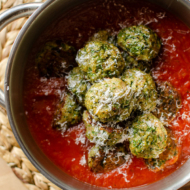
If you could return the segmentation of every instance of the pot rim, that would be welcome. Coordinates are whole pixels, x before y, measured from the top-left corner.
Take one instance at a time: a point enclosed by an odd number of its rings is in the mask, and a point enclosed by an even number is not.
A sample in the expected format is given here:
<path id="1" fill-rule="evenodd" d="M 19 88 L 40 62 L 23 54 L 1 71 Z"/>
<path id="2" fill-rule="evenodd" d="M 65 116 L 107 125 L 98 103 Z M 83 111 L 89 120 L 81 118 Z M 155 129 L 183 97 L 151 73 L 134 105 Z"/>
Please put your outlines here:
<path id="1" fill-rule="evenodd" d="M 50 175 L 45 171 L 43 169 L 37 162 L 29 152 L 22 142 L 22 141 L 15 127 L 15 125 L 13 117 L 11 110 L 10 100 L 9 89 L 10 75 L 14 57 L 18 46 L 23 37 L 23 35 L 28 29 L 32 23 L 43 11 L 44 10 L 52 4 L 53 4 L 54 0 L 48 0 L 40 6 L 31 16 L 24 25 L 22 29 L 20 31 L 15 41 L 10 54 L 9 57 L 6 68 L 5 79 L 4 86 L 5 100 L 7 113 L 12 130 L 17 141 L 22 150 L 33 165 L 48 179 L 61 188 L 65 190 L 70 189 L 75 189 L 62 182 L 62 183 L 57 180 L 56 177 Z M 146 187 L 154 188 L 156 190 L 155 186 L 157 183 L 161 183 L 162 181 L 166 179 L 177 171 L 184 168 L 187 163 L 188 162 L 190 166 L 190 159 L 188 159 L 185 164 L 184 164 L 179 168 L 171 174 L 160 180 L 150 184 L 131 188 L 123 188 L 123 190 L 125 189 L 130 190 L 137 190 L 146 189 Z M 181 187 L 189 181 L 190 181 L 190 170 L 188 174 L 182 179 L 180 181 L 174 182 L 176 183 L 171 186 L 164 189 L 166 190 L 177 189 Z M 106 189 L 108 188 L 103 188 Z"/>

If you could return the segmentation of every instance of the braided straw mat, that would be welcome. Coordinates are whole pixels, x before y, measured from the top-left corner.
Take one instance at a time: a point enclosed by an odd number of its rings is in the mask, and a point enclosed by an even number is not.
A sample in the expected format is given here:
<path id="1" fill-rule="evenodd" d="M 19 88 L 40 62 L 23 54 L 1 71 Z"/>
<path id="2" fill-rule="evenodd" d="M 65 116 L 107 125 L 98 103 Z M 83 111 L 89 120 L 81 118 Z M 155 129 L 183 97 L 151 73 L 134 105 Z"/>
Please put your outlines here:
<path id="1" fill-rule="evenodd" d="M 2 157 L 12 169 L 15 174 L 24 184 L 29 190 L 60 190 L 60 188 L 53 184 L 40 173 L 31 163 L 24 154 L 20 148 L 13 134 L 10 126 L 8 120 L 6 113 L 2 110 L 0 110 L 0 157 Z M 0 87 L 3 91 L 4 87 L 4 78 L 6 66 L 8 59 L 9 54 L 11 50 L 13 43 L 20 30 L 28 18 L 22 18 L 15 21 L 10 24 L 0 32 Z M 43 2 L 46 0 L 0 0 L 0 13 L 10 8 L 10 7 L 25 3 L 34 2 Z M 184 187 L 179 190 L 190 190 L 189 184 Z"/>

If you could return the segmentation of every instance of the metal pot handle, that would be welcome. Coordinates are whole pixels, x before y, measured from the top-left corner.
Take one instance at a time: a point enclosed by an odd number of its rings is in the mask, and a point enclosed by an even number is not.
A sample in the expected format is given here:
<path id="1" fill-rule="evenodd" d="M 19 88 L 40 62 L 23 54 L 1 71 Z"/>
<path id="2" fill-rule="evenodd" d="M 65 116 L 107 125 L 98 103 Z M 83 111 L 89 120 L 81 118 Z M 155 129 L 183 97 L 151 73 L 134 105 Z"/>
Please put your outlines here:
<path id="1" fill-rule="evenodd" d="M 1 14 L 0 15 L 0 31 L 8 24 L 13 21 L 20 18 L 30 16 L 38 7 L 42 5 L 42 3 L 28 3 L 20 5 L 19 5 L 11 8 L 7 10 Z"/>
<path id="2" fill-rule="evenodd" d="M 0 107 L 1 105 L 4 109 L 5 107 L 5 98 L 4 93 L 0 88 Z"/>
<path id="3" fill-rule="evenodd" d="M 25 4 L 19 5 L 11 8 L 7 10 L 1 14 L 0 15 L 0 31 L 7 25 L 11 22 L 17 19 L 24 17 L 30 16 L 38 7 L 42 5 L 42 3 L 27 3 Z M 5 97 L 4 93 L 1 88 L 0 91 L 0 105 L 4 110 L 5 108 Z"/>

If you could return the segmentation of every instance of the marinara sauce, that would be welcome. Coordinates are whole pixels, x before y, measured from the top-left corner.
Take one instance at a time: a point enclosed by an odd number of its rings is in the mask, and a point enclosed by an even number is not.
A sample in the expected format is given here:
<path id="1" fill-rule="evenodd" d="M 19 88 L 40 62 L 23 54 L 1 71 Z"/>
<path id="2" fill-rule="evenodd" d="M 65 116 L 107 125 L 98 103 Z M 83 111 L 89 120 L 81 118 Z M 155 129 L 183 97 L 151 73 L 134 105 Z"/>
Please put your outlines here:
<path id="1" fill-rule="evenodd" d="M 119 188 L 139 186 L 152 183 L 161 179 L 178 169 L 190 156 L 190 29 L 173 15 L 155 5 L 140 1 L 135 1 L 109 0 L 109 1 L 104 0 L 86 5 L 82 5 L 70 11 L 49 26 L 40 37 L 35 44 L 30 56 L 25 70 L 24 89 L 24 100 L 25 112 L 30 130 L 34 138 L 44 153 L 58 166 L 64 171 L 75 178 L 79 180 L 93 185 L 110 188 Z M 169 127 L 171 128 L 177 139 L 180 150 L 180 155 L 177 162 L 161 171 L 155 172 L 148 170 L 143 160 L 131 155 L 127 163 L 112 171 L 104 174 L 96 174 L 90 171 L 87 165 L 87 153 L 91 146 L 92 146 L 85 136 L 85 128 L 82 122 L 75 126 L 71 127 L 64 133 L 52 129 L 53 116 L 60 99 L 60 95 L 66 90 L 66 78 L 40 78 L 35 63 L 35 57 L 41 46 L 49 40 L 60 39 L 73 46 L 77 49 L 82 48 L 84 44 L 93 33 L 100 29 L 109 29 L 117 34 L 120 29 L 125 27 L 142 24 L 149 26 L 162 40 L 162 48 L 158 57 L 153 60 L 153 65 L 152 74 L 155 81 L 167 81 L 171 83 L 181 96 L 181 101 L 182 107 L 178 114 Z"/>

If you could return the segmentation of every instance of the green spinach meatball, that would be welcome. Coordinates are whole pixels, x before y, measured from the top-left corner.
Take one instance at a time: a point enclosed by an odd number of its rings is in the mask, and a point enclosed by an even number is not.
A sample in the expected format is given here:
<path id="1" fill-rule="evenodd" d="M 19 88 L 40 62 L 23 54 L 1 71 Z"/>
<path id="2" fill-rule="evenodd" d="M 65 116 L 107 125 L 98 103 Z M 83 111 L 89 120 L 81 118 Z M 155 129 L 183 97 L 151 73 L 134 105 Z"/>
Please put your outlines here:
<path id="1" fill-rule="evenodd" d="M 181 98 L 177 91 L 174 88 L 170 83 L 158 81 L 157 84 L 158 97 L 157 102 L 158 102 L 155 110 L 152 111 L 153 114 L 161 120 L 164 125 L 168 125 L 176 116 L 178 112 L 181 107 Z"/>
<path id="2" fill-rule="evenodd" d="M 111 78 L 113 79 L 106 79 L 102 82 L 93 84 L 89 90 L 87 92 L 85 98 L 85 105 L 87 109 L 92 116 L 95 120 L 100 121 L 104 123 L 109 122 L 114 122 L 116 123 L 124 120 L 128 118 L 133 108 L 132 99 L 133 95 L 131 89 L 131 87 L 126 85 L 121 79 L 115 78 Z"/>
<path id="3" fill-rule="evenodd" d="M 119 125 L 103 124 L 92 119 L 91 115 L 86 111 L 84 111 L 83 116 L 83 121 L 85 125 L 86 129 L 86 135 L 90 142 L 95 143 L 96 143 L 96 145 L 104 146 L 107 145 L 112 146 L 118 143 L 120 143 L 124 141 L 128 138 L 127 129 L 120 126 Z"/>
<path id="4" fill-rule="evenodd" d="M 57 110 L 55 114 L 53 126 L 55 128 L 60 129 L 64 131 L 71 125 L 72 125 L 76 124 L 81 121 L 82 117 L 82 107 L 77 104 L 74 98 L 71 94 L 67 93 L 66 93 L 63 98 L 61 102 L 59 104 L 57 108 Z"/>
<path id="5" fill-rule="evenodd" d="M 128 69 L 132 69 L 134 68 L 138 69 L 147 73 L 150 73 L 151 71 L 151 64 L 152 64 L 151 62 L 139 61 L 136 60 L 127 53 L 126 52 L 122 52 L 122 55 L 125 61 L 125 68 L 124 70 Z"/>
<path id="6" fill-rule="evenodd" d="M 157 102 L 156 104 L 157 97 L 157 93 L 155 84 L 151 76 L 151 75 L 137 69 L 127 69 L 129 70 L 125 70 L 125 71 L 121 77 L 122 80 L 133 89 L 134 93 L 134 98 L 136 101 L 136 109 L 138 109 L 142 111 L 151 111 L 155 109 Z"/>
<path id="7" fill-rule="evenodd" d="M 68 88 L 75 96 L 76 94 L 77 99 L 80 104 L 84 105 L 84 101 L 85 95 L 87 91 L 90 86 L 90 83 L 87 81 L 85 79 L 84 73 L 81 71 L 79 67 L 76 67 L 69 73 L 68 78 Z"/>
<path id="8" fill-rule="evenodd" d="M 96 82 L 104 78 L 110 78 L 119 76 L 122 72 L 124 68 L 125 64 L 124 60 L 120 53 L 119 49 L 112 44 L 107 43 L 109 42 L 96 41 L 92 41 L 92 42 L 87 43 L 84 48 L 80 49 L 77 54 L 76 60 L 79 65 L 80 69 L 85 73 L 86 73 L 88 79 L 92 82 Z"/>
<path id="9" fill-rule="evenodd" d="M 44 45 L 41 49 L 41 50 L 38 54 L 35 60 L 39 71 L 40 76 L 45 77 L 61 77 L 65 75 L 65 73 L 69 71 L 70 64 L 71 65 L 76 65 L 75 58 L 76 54 L 76 50 L 71 46 L 68 45 L 60 40 L 56 40 L 54 41 L 50 41 L 44 44 Z"/>
<path id="10" fill-rule="evenodd" d="M 138 157 L 149 159 L 150 158 L 158 158 L 160 154 L 164 151 L 167 145 L 167 132 L 160 120 L 157 118 L 152 114 L 144 114 L 144 115 L 137 117 L 133 123 L 130 132 L 130 137 L 129 139 L 130 143 L 129 147 L 131 151 L 132 154 Z"/>
<path id="11" fill-rule="evenodd" d="M 116 36 L 115 35 L 110 33 L 109 31 L 105 30 L 102 30 L 98 31 L 99 32 L 93 34 L 89 39 L 89 41 L 105 41 L 109 43 L 114 45 L 114 46 L 118 47 L 117 44 Z"/>
<path id="12" fill-rule="evenodd" d="M 113 147 L 107 147 L 93 146 L 90 150 L 88 154 L 88 165 L 91 170 L 96 173 L 103 173 L 108 172 L 114 169 L 115 169 L 125 163 L 129 159 L 129 155 L 128 155 L 124 145 L 121 144 Z"/>
<path id="13" fill-rule="evenodd" d="M 145 159 L 145 162 L 148 168 L 153 171 L 155 172 L 159 171 L 163 169 L 167 166 L 172 165 L 178 160 L 179 156 L 179 150 L 177 144 L 177 142 L 172 134 L 171 130 L 168 129 L 167 132 L 168 136 L 167 141 L 167 146 L 164 152 L 160 154 L 158 158 L 155 158 Z"/>
<path id="14" fill-rule="evenodd" d="M 156 57 L 158 54 L 161 47 L 161 43 L 156 33 L 154 33 L 151 29 L 146 26 L 142 25 L 138 25 L 140 26 L 133 26 L 126 28 L 122 29 L 119 33 L 117 39 L 118 45 L 126 51 L 133 57 L 134 57 L 138 60 L 149 61 Z"/>
<path id="15" fill-rule="evenodd" d="M 108 31 L 105 30 L 102 30 L 98 31 L 99 32 L 92 34 L 94 35 L 90 37 L 89 40 L 90 41 L 108 41 L 108 39 L 110 35 Z"/>

